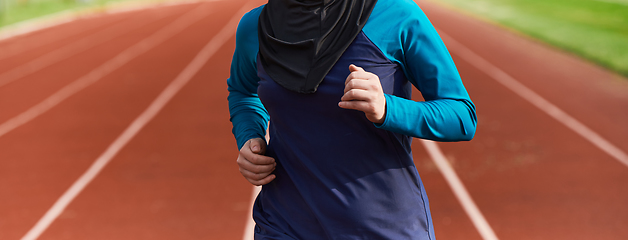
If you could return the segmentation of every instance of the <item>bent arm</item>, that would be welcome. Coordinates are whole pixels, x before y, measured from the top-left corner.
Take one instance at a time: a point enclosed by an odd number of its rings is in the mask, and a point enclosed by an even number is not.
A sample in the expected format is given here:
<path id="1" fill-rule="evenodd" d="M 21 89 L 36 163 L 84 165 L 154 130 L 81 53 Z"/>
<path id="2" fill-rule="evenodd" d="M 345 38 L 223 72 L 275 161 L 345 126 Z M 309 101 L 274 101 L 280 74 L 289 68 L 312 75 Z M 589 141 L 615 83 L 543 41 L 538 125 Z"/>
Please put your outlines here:
<path id="1" fill-rule="evenodd" d="M 264 138 L 269 117 L 267 112 L 257 95 L 258 79 L 255 60 L 258 52 L 257 25 L 257 20 L 261 6 L 244 15 L 239 24 L 236 35 L 236 48 L 232 60 L 230 71 L 230 77 L 227 81 L 229 94 L 228 98 L 230 115 L 230 120 L 233 126 L 232 131 L 236 139 L 239 150 L 249 139 L 256 138 Z"/>
<path id="2" fill-rule="evenodd" d="M 391 45 L 395 45 L 397 49 L 388 52 L 395 61 L 401 64 L 408 79 L 421 93 L 425 101 L 418 102 L 386 94 L 387 109 L 385 122 L 377 127 L 415 137 L 439 141 L 464 141 L 472 139 L 475 133 L 477 122 L 475 107 L 464 86 L 454 63 L 447 49 L 433 26 L 423 12 L 415 3 L 400 9 L 398 15 L 404 16 L 404 20 L 398 23 L 400 33 L 398 43 L 391 44 L 390 42 L 382 41 L 382 45 L 389 49 Z M 384 14 L 393 14 L 390 7 Z M 375 35 L 379 33 L 372 30 Z"/>

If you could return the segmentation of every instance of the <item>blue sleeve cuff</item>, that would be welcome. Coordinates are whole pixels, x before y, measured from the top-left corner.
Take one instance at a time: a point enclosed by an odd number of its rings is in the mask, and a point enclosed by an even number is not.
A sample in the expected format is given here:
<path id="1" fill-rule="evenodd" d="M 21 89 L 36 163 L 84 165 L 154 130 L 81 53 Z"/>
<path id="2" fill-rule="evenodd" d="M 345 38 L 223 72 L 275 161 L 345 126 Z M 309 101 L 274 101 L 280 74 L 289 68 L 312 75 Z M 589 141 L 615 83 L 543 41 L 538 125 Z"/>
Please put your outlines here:
<path id="1" fill-rule="evenodd" d="M 378 128 L 414 137 L 438 141 L 467 141 L 472 139 L 475 133 L 476 125 L 477 121 L 473 104 L 464 100 L 444 99 L 440 99 L 431 101 L 419 102 L 391 95 L 385 94 L 386 100 L 386 110 L 385 119 L 382 124 L 374 124 Z"/>
<path id="2" fill-rule="evenodd" d="M 389 114 L 389 104 L 391 96 L 388 94 L 384 94 L 386 101 L 386 108 L 384 122 L 380 124 L 378 123 L 374 123 L 375 127 L 383 129 L 388 130 L 387 127 L 388 126 L 390 121 L 388 120 L 390 119 Z"/>

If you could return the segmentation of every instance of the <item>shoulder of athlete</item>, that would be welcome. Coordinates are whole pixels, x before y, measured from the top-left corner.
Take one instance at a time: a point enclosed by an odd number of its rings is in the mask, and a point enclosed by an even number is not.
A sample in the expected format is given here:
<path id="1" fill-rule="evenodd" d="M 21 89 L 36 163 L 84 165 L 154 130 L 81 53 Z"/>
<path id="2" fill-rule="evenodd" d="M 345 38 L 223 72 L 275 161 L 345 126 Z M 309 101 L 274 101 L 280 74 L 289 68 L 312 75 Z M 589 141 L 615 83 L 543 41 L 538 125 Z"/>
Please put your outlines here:
<path id="1" fill-rule="evenodd" d="M 417 3 L 411 0 L 378 0 L 378 1 L 369 18 L 367 25 L 371 25 L 375 27 L 387 26 L 390 31 L 399 31 L 407 29 L 418 28 L 424 27 L 426 25 L 431 25 L 426 15 Z"/>
<path id="2" fill-rule="evenodd" d="M 237 30 L 236 37 L 237 41 L 249 42 L 254 39 L 257 41 L 258 35 L 257 36 L 258 28 L 258 21 L 260 14 L 262 10 L 265 5 L 263 5 L 258 7 L 251 10 L 245 14 L 243 16 L 240 20 Z"/>

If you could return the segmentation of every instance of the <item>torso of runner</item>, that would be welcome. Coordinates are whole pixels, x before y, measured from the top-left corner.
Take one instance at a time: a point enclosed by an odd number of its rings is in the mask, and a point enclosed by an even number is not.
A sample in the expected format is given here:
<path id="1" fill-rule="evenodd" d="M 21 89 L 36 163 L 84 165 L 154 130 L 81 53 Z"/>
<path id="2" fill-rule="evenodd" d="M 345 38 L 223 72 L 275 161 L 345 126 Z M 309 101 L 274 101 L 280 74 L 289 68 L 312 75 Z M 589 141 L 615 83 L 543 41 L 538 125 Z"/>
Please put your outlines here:
<path id="1" fill-rule="evenodd" d="M 416 137 L 441 141 L 458 141 L 471 139 L 475 131 L 476 120 L 475 109 L 464 87 L 450 55 L 426 16 L 414 2 L 403 0 L 378 0 L 366 24 L 332 67 L 314 93 L 300 93 L 286 89 L 271 78 L 259 60 L 258 21 L 262 6 L 251 11 L 242 18 L 238 30 L 229 86 L 231 119 L 239 148 L 250 138 L 264 136 L 266 121 L 270 120 L 267 155 L 276 159 L 275 180 L 264 186 L 255 203 L 253 214 L 256 223 L 254 239 L 435 239 L 427 195 L 412 159 L 411 138 Z M 369 121 L 361 111 L 338 108 L 351 63 L 379 76 L 386 99 L 386 117 L 384 124 L 375 124 Z M 410 100 L 413 85 L 420 90 L 425 101 L 417 102 Z"/>

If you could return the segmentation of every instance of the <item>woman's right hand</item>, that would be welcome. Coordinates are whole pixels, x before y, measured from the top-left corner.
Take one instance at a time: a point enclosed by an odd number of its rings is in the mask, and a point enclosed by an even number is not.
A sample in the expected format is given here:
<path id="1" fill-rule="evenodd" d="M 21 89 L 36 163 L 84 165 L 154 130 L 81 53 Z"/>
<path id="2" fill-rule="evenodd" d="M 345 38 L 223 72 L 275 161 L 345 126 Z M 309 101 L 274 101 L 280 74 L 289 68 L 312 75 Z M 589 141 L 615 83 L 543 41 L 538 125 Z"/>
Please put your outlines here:
<path id="1" fill-rule="evenodd" d="M 247 141 L 240 150 L 237 160 L 240 173 L 251 183 L 257 186 L 264 185 L 275 179 L 275 175 L 270 173 L 274 171 L 276 164 L 275 159 L 264 155 L 266 150 L 266 143 L 264 139 L 260 138 L 255 138 Z"/>

